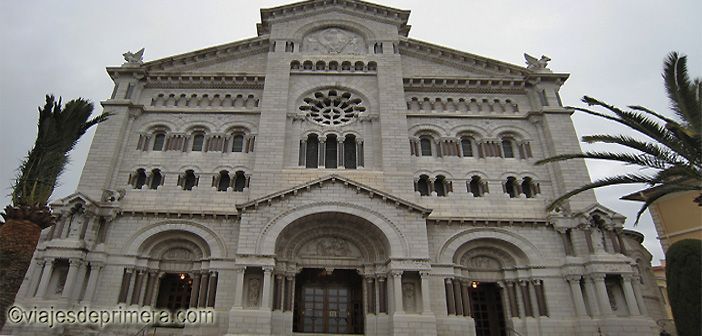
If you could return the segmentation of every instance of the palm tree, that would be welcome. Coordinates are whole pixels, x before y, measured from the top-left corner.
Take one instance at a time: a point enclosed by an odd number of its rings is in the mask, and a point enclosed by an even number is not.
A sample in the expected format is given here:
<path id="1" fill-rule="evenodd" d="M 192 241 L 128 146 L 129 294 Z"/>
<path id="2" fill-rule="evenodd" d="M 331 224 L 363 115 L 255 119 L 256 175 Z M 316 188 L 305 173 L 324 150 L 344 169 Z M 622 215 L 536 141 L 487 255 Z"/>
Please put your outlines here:
<path id="1" fill-rule="evenodd" d="M 664 62 L 663 78 L 672 109 L 678 120 L 672 119 L 641 106 L 632 106 L 626 111 L 588 96 L 583 97 L 582 101 L 590 106 L 597 106 L 605 109 L 611 113 L 603 113 L 584 108 L 568 107 L 576 110 L 624 125 L 645 136 L 641 138 L 624 135 L 610 135 L 606 134 L 583 136 L 582 141 L 589 143 L 604 143 L 625 146 L 629 151 L 619 153 L 603 151 L 589 151 L 578 153 L 558 155 L 538 161 L 536 165 L 578 158 L 608 160 L 641 167 L 641 172 L 624 174 L 603 178 L 566 193 L 555 200 L 547 207 L 551 211 L 568 198 L 587 190 L 613 185 L 643 183 L 651 187 L 644 203 L 636 217 L 636 224 L 645 210 L 654 202 L 663 196 L 678 192 L 689 191 L 702 191 L 702 140 L 700 133 L 702 126 L 702 80 L 698 78 L 691 82 L 687 73 L 686 56 L 680 56 L 675 52 L 671 52 Z M 702 193 L 694 201 L 702 207 Z"/>
<path id="2" fill-rule="evenodd" d="M 14 300 L 30 263 L 42 229 L 54 225 L 54 219 L 47 204 L 60 176 L 69 160 L 68 154 L 87 130 L 98 123 L 107 120 L 109 113 L 104 113 L 90 120 L 93 109 L 92 103 L 81 98 L 71 100 L 62 108 L 61 98 L 56 102 L 53 95 L 47 95 L 45 105 L 39 109 L 38 134 L 34 145 L 18 169 L 18 175 L 12 187 L 12 205 L 7 205 L 2 216 L 5 222 L 0 224 L 0 330 L 4 326 L 6 319 L 6 312 Z"/>

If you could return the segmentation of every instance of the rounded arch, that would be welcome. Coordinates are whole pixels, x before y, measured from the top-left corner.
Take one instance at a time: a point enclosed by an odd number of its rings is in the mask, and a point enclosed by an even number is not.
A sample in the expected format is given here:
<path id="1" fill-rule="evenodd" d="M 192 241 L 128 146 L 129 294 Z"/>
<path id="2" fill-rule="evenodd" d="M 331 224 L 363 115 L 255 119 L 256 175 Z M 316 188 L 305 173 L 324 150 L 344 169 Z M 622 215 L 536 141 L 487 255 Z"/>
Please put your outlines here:
<path id="1" fill-rule="evenodd" d="M 199 236 L 187 231 L 177 230 L 170 230 L 157 233 L 149 237 L 139 246 L 138 251 L 140 256 L 155 259 L 161 259 L 169 250 L 178 249 L 183 249 L 189 251 L 192 255 L 194 261 L 210 258 L 211 254 L 211 250 L 208 243 Z"/>
<path id="2" fill-rule="evenodd" d="M 484 242 L 492 242 L 500 246 L 507 248 L 506 253 L 513 257 L 518 266 L 539 266 L 544 259 L 537 247 L 525 238 L 517 234 L 501 228 L 473 228 L 458 232 L 447 239 L 441 246 L 438 252 L 437 257 L 438 263 L 443 264 L 454 264 L 456 256 L 462 252 L 467 252 L 463 249 L 470 249 L 470 244 L 481 241 Z"/>
<path id="3" fill-rule="evenodd" d="M 180 221 L 173 220 L 169 221 L 163 221 L 152 224 L 141 229 L 128 238 L 128 243 L 124 250 L 127 255 L 133 255 L 137 256 L 145 250 L 141 247 L 148 247 L 150 242 L 164 232 L 177 232 L 190 234 L 190 238 L 194 239 L 193 242 L 200 240 L 205 243 L 200 246 L 206 246 L 208 250 L 210 258 L 222 258 L 228 255 L 226 247 L 221 239 L 215 232 L 203 225 L 188 221 Z"/>
<path id="4" fill-rule="evenodd" d="M 246 134 L 250 134 L 254 132 L 255 126 L 251 123 L 243 121 L 236 121 L 232 122 L 228 122 L 222 125 L 221 129 L 224 130 L 224 133 L 235 133 L 237 132 Z"/>
<path id="5" fill-rule="evenodd" d="M 281 232 L 289 225 L 304 217 L 320 213 L 327 213 L 331 212 L 358 217 L 366 222 L 371 224 L 381 231 L 389 245 L 389 257 L 408 257 L 411 255 L 407 239 L 400 229 L 388 219 L 381 214 L 369 209 L 356 205 L 333 202 L 321 204 L 311 204 L 307 206 L 303 206 L 282 214 L 269 222 L 259 232 L 255 244 L 255 253 L 271 255 L 274 254 L 276 241 Z"/>
<path id="6" fill-rule="evenodd" d="M 425 134 L 434 137 L 436 141 L 443 136 L 446 136 L 446 130 L 441 127 L 437 125 L 431 124 L 420 124 L 412 126 L 408 129 L 409 133 L 413 136 L 418 137 Z"/>
<path id="7" fill-rule="evenodd" d="M 441 169 L 437 169 L 432 171 L 431 175 L 437 176 L 441 175 L 445 177 L 447 180 L 452 179 L 453 179 L 453 175 L 449 171 Z"/>
<path id="8" fill-rule="evenodd" d="M 485 128 L 475 125 L 457 125 L 459 126 L 452 127 L 449 131 L 449 133 L 453 134 L 457 137 L 467 136 L 472 137 L 477 140 L 480 139 L 485 138 L 489 132 Z"/>
<path id="9" fill-rule="evenodd" d="M 149 133 L 158 130 L 163 130 L 166 132 L 171 132 L 176 130 L 177 128 L 175 124 L 167 120 L 163 119 L 153 120 L 145 123 L 139 127 L 139 132 L 145 132 Z"/>
<path id="10" fill-rule="evenodd" d="M 199 174 L 203 172 L 203 170 L 198 165 L 192 164 L 188 163 L 190 164 L 181 165 L 178 169 L 178 172 L 183 172 L 187 170 L 194 170 L 192 171 L 196 174 Z"/>
<path id="11" fill-rule="evenodd" d="M 216 127 L 215 125 L 209 122 L 205 121 L 199 121 L 195 122 L 189 122 L 187 126 L 183 129 L 185 129 L 185 133 L 191 134 L 195 132 L 203 132 L 207 134 L 213 132 L 213 131 Z"/>
<path id="12" fill-rule="evenodd" d="M 531 139 L 530 132 L 521 127 L 512 125 L 505 125 L 503 126 L 499 126 L 492 130 L 492 133 L 495 137 L 500 138 L 509 136 L 518 141 L 528 141 Z"/>

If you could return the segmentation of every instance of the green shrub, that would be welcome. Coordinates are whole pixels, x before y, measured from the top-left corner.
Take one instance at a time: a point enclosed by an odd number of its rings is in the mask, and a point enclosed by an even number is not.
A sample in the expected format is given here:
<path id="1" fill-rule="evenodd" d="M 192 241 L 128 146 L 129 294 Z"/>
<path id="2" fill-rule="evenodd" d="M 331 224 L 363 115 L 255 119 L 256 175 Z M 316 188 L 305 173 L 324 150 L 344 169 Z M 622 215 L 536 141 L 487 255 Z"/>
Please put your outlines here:
<path id="1" fill-rule="evenodd" d="M 676 327 L 680 336 L 693 336 L 702 335 L 702 240 L 694 239 L 685 239 L 677 242 L 670 246 L 666 254 L 666 273 L 668 294 Z"/>

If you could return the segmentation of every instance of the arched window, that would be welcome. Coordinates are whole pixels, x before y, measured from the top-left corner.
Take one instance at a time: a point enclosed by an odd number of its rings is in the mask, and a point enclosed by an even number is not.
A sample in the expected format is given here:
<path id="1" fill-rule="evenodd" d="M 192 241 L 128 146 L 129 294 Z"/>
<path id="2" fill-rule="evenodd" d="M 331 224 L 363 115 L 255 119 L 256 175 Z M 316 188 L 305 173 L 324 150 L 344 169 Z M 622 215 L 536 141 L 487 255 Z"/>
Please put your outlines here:
<path id="1" fill-rule="evenodd" d="M 421 196 L 428 196 L 430 192 L 429 191 L 429 182 L 430 184 L 429 177 L 426 175 L 421 175 L 418 180 L 416 184 L 416 191 L 418 191 L 419 192 Z"/>
<path id="2" fill-rule="evenodd" d="M 479 176 L 475 175 L 476 176 L 472 176 L 468 186 L 468 192 L 473 193 L 471 194 L 475 197 L 481 197 L 483 196 L 485 191 L 483 186 L 484 184 L 482 180 Z"/>
<path id="3" fill-rule="evenodd" d="M 421 156 L 432 156 L 432 149 L 431 138 L 427 137 L 421 137 L 420 140 L 420 144 Z"/>
<path id="4" fill-rule="evenodd" d="M 518 189 L 518 183 L 515 177 L 510 176 L 505 183 L 505 191 L 508 195 L 509 193 L 510 198 L 515 198 L 517 197 L 519 192 Z"/>
<path id="5" fill-rule="evenodd" d="M 363 71 L 364 69 L 364 63 L 360 61 L 357 61 L 354 66 L 355 70 L 358 71 Z"/>
<path id="6" fill-rule="evenodd" d="M 162 183 L 163 181 L 163 177 L 159 169 L 153 169 L 151 173 L 151 177 L 149 185 L 149 188 L 154 190 L 158 188 Z"/>
<path id="7" fill-rule="evenodd" d="M 464 157 L 473 157 L 473 142 L 472 138 L 468 137 L 462 137 L 461 140 L 461 148 L 463 156 Z"/>
<path id="8" fill-rule="evenodd" d="M 447 195 L 447 188 L 445 176 L 440 175 L 438 176 L 437 176 L 434 182 L 434 190 L 438 196 L 442 197 Z"/>
<path id="9" fill-rule="evenodd" d="M 244 172 L 242 171 L 237 171 L 235 174 L 233 191 L 238 192 L 243 192 L 245 187 L 247 187 L 246 182 L 246 177 Z"/>
<path id="10" fill-rule="evenodd" d="M 330 61 L 332 62 L 329 62 L 329 70 L 336 71 L 338 70 L 339 66 L 338 62 L 334 61 Z"/>
<path id="11" fill-rule="evenodd" d="M 219 177 L 217 186 L 217 190 L 220 191 L 227 191 L 230 185 L 230 179 L 229 172 L 225 170 L 221 170 L 219 174 Z"/>
<path id="12" fill-rule="evenodd" d="M 338 154 L 337 156 L 338 148 L 338 143 L 336 135 L 328 135 L 326 139 L 325 146 L 325 168 L 337 168 L 338 164 Z"/>
<path id="13" fill-rule="evenodd" d="M 528 198 L 533 198 L 537 192 L 536 187 L 531 177 L 524 177 L 521 186 L 521 190 L 524 195 Z"/>
<path id="14" fill-rule="evenodd" d="M 193 170 L 186 170 L 185 174 L 183 178 L 183 190 L 192 190 L 193 187 L 197 186 L 197 178 L 195 175 Z"/>
<path id="15" fill-rule="evenodd" d="M 195 133 L 193 137 L 192 147 L 191 150 L 194 151 L 202 151 L 203 149 L 204 139 L 205 137 L 203 133 Z"/>
<path id="16" fill-rule="evenodd" d="M 351 70 L 351 63 L 347 61 L 343 61 L 345 62 L 342 62 L 342 70 L 347 71 Z"/>
<path id="17" fill-rule="evenodd" d="M 318 168 L 318 160 L 319 140 L 317 134 L 310 134 L 307 139 L 306 146 L 306 168 Z"/>
<path id="18" fill-rule="evenodd" d="M 146 183 L 147 177 L 144 169 L 138 169 L 134 178 L 134 188 L 137 189 L 142 189 L 142 188 Z"/>
<path id="19" fill-rule="evenodd" d="M 165 139 L 166 135 L 163 133 L 156 133 L 154 137 L 154 141 L 153 145 L 152 150 L 157 151 L 162 151 L 164 147 Z"/>
<path id="20" fill-rule="evenodd" d="M 502 145 L 503 157 L 508 158 L 514 158 L 514 149 L 513 145 L 514 141 L 511 137 L 506 137 L 502 139 Z"/>
<path id="21" fill-rule="evenodd" d="M 244 136 L 240 134 L 235 134 L 232 138 L 232 152 L 243 152 L 244 142 Z"/>
<path id="22" fill-rule="evenodd" d="M 344 142 L 344 167 L 347 169 L 356 169 L 357 167 L 356 137 L 353 135 L 346 135 Z"/>

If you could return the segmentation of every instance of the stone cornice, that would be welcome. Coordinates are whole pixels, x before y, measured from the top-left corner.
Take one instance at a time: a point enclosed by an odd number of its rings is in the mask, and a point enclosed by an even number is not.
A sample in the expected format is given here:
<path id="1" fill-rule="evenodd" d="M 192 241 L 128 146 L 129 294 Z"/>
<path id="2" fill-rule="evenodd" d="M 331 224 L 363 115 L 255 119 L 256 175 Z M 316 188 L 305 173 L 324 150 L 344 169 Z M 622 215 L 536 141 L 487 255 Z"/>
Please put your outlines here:
<path id="1" fill-rule="evenodd" d="M 523 94 L 525 91 L 525 81 L 517 78 L 476 78 L 454 77 L 410 77 L 408 78 L 403 78 L 403 84 L 406 92 L 450 92 L 473 93 L 500 93 Z"/>
<path id="2" fill-rule="evenodd" d="M 235 205 L 239 211 L 243 212 L 250 208 L 256 208 L 260 205 L 270 205 L 272 202 L 285 199 L 287 197 L 293 196 L 303 190 L 309 190 L 314 187 L 323 187 L 325 183 L 341 183 L 350 188 L 354 188 L 359 192 L 363 192 L 369 195 L 369 197 L 377 197 L 384 201 L 392 203 L 399 207 L 404 207 L 411 211 L 417 211 L 426 216 L 430 214 L 432 210 L 415 204 L 372 187 L 361 184 L 343 176 L 334 174 L 308 182 L 276 193 L 270 194 L 248 202 Z"/>
<path id="3" fill-rule="evenodd" d="M 265 82 L 265 76 L 260 74 L 203 73 L 187 72 L 178 73 L 160 72 L 150 72 L 145 76 L 146 88 L 216 88 L 225 89 L 263 89 Z"/>
<path id="4" fill-rule="evenodd" d="M 160 218 L 192 219 L 194 218 L 203 219 L 220 219 L 239 218 L 239 212 L 210 211 L 212 212 L 202 211 L 198 212 L 183 210 L 184 211 L 176 210 L 165 210 L 161 211 L 157 210 L 128 210 L 119 211 L 119 215 L 124 216 L 136 216 Z"/>
<path id="5" fill-rule="evenodd" d="M 477 218 L 455 217 L 431 217 L 427 219 L 427 224 L 448 225 L 466 225 L 490 227 L 507 226 L 545 226 L 549 223 L 546 219 L 538 218 L 527 219 L 507 218 L 499 219 L 501 218 Z"/>
<path id="6" fill-rule="evenodd" d="M 407 24 L 410 13 L 410 10 L 402 10 L 357 0 L 310 0 L 271 8 L 260 9 L 261 23 L 257 24 L 257 35 L 262 36 L 270 33 L 271 22 L 288 19 L 294 17 L 305 16 L 310 14 L 310 12 L 318 12 L 325 10 L 333 9 L 352 12 L 354 15 L 373 19 L 377 21 L 384 22 L 397 26 L 400 35 L 407 36 L 411 27 Z"/>

